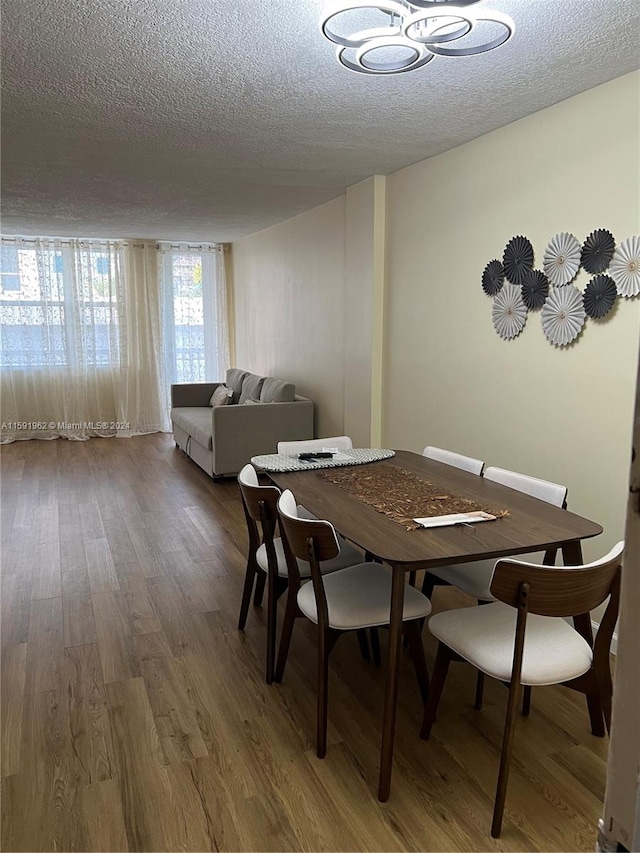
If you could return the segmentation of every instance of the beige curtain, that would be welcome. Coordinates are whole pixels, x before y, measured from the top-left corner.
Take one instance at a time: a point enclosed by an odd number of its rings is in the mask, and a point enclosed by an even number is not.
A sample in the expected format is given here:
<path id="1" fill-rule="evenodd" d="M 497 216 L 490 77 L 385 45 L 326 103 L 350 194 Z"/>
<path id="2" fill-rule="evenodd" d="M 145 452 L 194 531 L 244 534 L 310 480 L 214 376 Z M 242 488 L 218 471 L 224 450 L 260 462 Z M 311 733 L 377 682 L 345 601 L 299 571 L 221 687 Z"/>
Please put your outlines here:
<path id="1" fill-rule="evenodd" d="M 125 252 L 126 273 L 125 278 L 125 287 L 127 355 L 126 363 L 121 366 L 118 406 L 119 435 L 131 435 L 170 430 L 165 391 L 167 384 L 164 371 L 160 290 L 158 284 L 158 253 L 156 244 L 145 244 L 133 243 Z M 130 425 L 128 429 L 121 424 Z"/>
<path id="2" fill-rule="evenodd" d="M 163 402 L 164 377 L 162 367 L 161 322 L 155 246 L 94 240 L 2 239 L 2 285 L 0 297 L 2 370 L 0 376 L 1 439 L 3 443 L 19 439 L 64 437 L 81 440 L 94 436 L 133 435 L 169 429 L 168 417 Z"/>

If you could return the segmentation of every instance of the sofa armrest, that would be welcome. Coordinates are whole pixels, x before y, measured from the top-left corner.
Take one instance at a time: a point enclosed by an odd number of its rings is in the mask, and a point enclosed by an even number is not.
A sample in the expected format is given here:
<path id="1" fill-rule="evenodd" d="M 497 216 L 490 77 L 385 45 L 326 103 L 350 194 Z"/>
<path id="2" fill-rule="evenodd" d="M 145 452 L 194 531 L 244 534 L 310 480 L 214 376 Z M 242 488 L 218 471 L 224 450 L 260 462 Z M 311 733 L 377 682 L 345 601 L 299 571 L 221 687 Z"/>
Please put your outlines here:
<path id="1" fill-rule="evenodd" d="M 212 394 L 216 387 L 223 383 L 182 383 L 182 384 L 171 384 L 171 408 L 208 406 Z"/>
<path id="2" fill-rule="evenodd" d="M 216 475 L 235 474 L 255 455 L 275 453 L 279 440 L 300 440 L 313 437 L 314 429 L 314 403 L 307 398 L 297 397 L 296 401 L 288 403 L 268 403 L 253 405 L 235 405 L 212 408 L 213 442 L 213 470 Z"/>

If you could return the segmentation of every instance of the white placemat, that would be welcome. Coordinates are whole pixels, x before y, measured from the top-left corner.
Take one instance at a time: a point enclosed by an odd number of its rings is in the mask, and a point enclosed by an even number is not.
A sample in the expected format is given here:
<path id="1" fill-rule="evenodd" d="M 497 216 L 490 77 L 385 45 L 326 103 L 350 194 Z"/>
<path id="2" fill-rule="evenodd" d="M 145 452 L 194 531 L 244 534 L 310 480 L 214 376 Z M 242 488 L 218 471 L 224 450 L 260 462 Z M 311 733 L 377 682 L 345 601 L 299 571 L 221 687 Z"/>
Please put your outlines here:
<path id="1" fill-rule="evenodd" d="M 251 458 L 251 464 L 266 471 L 276 473 L 293 472 L 364 464 L 389 458 L 395 456 L 395 451 L 387 449 L 367 448 L 357 448 L 359 449 L 342 450 L 333 459 L 321 459 L 317 461 L 308 461 L 300 460 L 297 455 L 276 454 L 260 455 Z"/>

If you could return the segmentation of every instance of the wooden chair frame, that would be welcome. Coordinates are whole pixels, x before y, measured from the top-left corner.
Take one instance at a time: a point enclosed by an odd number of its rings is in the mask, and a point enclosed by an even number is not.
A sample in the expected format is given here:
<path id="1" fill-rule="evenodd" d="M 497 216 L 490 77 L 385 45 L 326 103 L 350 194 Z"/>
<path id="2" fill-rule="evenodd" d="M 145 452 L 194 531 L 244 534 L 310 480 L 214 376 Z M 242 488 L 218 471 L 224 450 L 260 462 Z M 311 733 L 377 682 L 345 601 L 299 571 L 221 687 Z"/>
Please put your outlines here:
<path id="1" fill-rule="evenodd" d="M 611 641 L 618 614 L 622 555 L 621 547 L 617 546 L 608 555 L 595 563 L 578 567 L 548 567 L 501 559 L 496 566 L 490 590 L 496 599 L 517 609 L 517 616 L 511 680 L 508 684 L 509 693 L 491 832 L 492 837 L 497 838 L 501 831 L 518 706 L 522 687 L 521 675 L 527 617 L 529 613 L 553 617 L 573 617 L 575 628 L 593 649 L 592 666 L 586 673 L 562 684 L 586 694 L 593 733 L 603 735 L 602 714 L 608 731 L 610 731 L 612 683 L 609 658 Z M 420 735 L 424 739 L 428 739 L 436 715 L 450 661 L 463 659 L 444 643 L 439 641 L 430 693 L 425 709 Z M 593 645 L 591 630 L 590 612 L 608 598 L 609 601 Z"/>
<path id="2" fill-rule="evenodd" d="M 295 601 L 301 581 L 297 561 L 293 575 L 288 561 L 288 577 L 281 577 L 278 572 L 278 560 L 275 548 L 276 531 L 278 527 L 277 503 L 281 493 L 277 486 L 259 485 L 250 485 L 238 479 L 249 538 L 249 549 L 238 624 L 238 630 L 244 630 L 252 595 L 254 594 L 254 606 L 261 606 L 266 585 L 267 591 L 267 625 L 265 678 L 267 685 L 282 679 L 293 626 L 285 615 L 287 630 L 286 651 L 280 651 L 276 669 L 277 623 L 277 604 L 284 592 L 289 589 L 287 604 L 287 615 L 291 608 L 291 600 Z M 366 631 L 358 631 L 358 640 L 363 660 L 370 660 L 369 646 Z M 268 568 L 266 574 L 257 562 L 256 555 L 261 543 L 265 546 Z M 372 630 L 371 635 L 374 659 L 377 665 L 381 662 L 377 637 Z"/>
<path id="3" fill-rule="evenodd" d="M 567 510 L 567 488 L 554 483 L 506 469 L 493 466 L 488 466 L 480 475 L 491 481 L 496 482 L 535 497 L 539 497 L 536 487 L 538 483 L 542 488 L 549 487 L 555 487 L 558 492 L 558 500 L 562 498 L 561 503 L 555 500 L 549 501 Z M 422 592 L 431 600 L 435 586 L 444 586 L 449 585 L 447 581 L 432 574 L 427 571 L 424 576 L 422 588 Z M 477 675 L 474 708 L 479 711 L 482 707 L 484 690 L 484 674 L 479 671 Z M 527 686 L 523 690 L 522 712 L 524 716 L 528 716 L 531 708 L 531 688 Z M 553 548 L 544 552 L 542 565 L 549 566 L 554 566 L 557 558 L 557 549 Z M 488 604 L 487 600 L 477 599 L 478 605 Z M 425 456 L 428 448 L 424 449 Z"/>
<path id="4" fill-rule="evenodd" d="M 254 606 L 261 606 L 265 587 L 267 585 L 267 630 L 265 676 L 267 684 L 271 684 L 274 679 L 277 621 L 277 601 L 288 587 L 288 579 L 279 576 L 274 541 L 277 522 L 277 502 L 280 496 L 280 490 L 274 486 L 252 486 L 239 481 L 242 501 L 249 538 L 249 549 L 238 626 L 238 630 L 244 630 L 252 594 L 255 583 Z M 265 545 L 268 561 L 268 572 L 264 572 L 257 562 L 256 555 L 261 544 Z"/>
<path id="5" fill-rule="evenodd" d="M 311 576 L 317 609 L 317 688 L 316 750 L 319 758 L 325 758 L 327 746 L 329 656 L 338 639 L 348 631 L 332 628 L 329 623 L 329 612 L 320 564 L 337 556 L 339 552 L 339 545 L 333 526 L 328 522 L 293 519 L 280 513 L 280 526 L 290 577 L 295 577 L 299 589 L 300 577 L 296 558 L 307 560 L 311 568 Z M 429 691 L 429 677 L 421 634 L 421 619 L 406 621 L 402 627 L 408 638 L 422 700 L 425 702 Z M 276 673 L 276 682 L 281 676 L 295 618 L 302 614 L 297 605 L 297 593 L 291 593 L 295 585 L 291 584 L 283 626 Z M 377 644 L 377 636 L 372 628 L 374 651 Z M 357 629 L 358 634 L 364 634 L 365 629 Z"/>

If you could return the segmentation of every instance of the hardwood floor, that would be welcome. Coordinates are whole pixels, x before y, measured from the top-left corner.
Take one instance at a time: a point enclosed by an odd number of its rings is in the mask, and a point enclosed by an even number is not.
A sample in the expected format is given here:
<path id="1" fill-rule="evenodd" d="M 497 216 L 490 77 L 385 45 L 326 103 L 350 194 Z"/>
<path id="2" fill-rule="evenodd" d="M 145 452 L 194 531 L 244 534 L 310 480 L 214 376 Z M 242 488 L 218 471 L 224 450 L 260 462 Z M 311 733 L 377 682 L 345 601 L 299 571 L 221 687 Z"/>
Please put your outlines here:
<path id="1" fill-rule="evenodd" d="M 236 481 L 214 482 L 175 448 L 169 436 L 155 435 L 131 439 L 26 441 L 2 447 L 2 847 L 3 851 L 398 850 L 445 851 L 593 851 L 603 798 L 608 740 L 591 737 L 583 696 L 558 687 L 535 690 L 531 717 L 519 719 L 502 838 L 494 842 L 489 833 L 507 691 L 499 684 L 488 682 L 484 710 L 473 711 L 475 673 L 464 665 L 453 665 L 430 742 L 418 740 L 422 712 L 410 658 L 403 659 L 392 792 L 386 805 L 376 800 L 384 671 L 360 659 L 355 635 L 342 638 L 332 656 L 329 708 L 329 749 L 323 762 L 315 757 L 315 648 L 313 627 L 299 619 L 283 684 L 268 687 L 263 680 L 265 623 L 262 609 L 251 608 L 245 634 L 236 630 L 244 570 L 245 528 Z M 434 594 L 435 610 L 462 604 L 460 593 L 440 588 Z M 427 655 L 431 666 L 436 645 L 425 629 Z"/>

